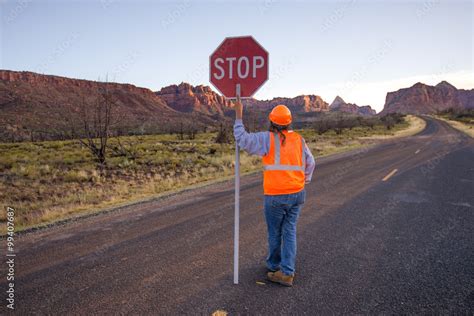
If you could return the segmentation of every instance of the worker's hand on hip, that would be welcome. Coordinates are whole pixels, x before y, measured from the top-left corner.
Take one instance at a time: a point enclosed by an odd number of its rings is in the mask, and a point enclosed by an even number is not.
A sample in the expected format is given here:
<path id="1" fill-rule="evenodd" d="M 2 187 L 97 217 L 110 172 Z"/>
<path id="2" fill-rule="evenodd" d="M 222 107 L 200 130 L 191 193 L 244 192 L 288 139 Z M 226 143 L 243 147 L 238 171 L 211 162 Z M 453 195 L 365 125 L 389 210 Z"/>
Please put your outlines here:
<path id="1" fill-rule="evenodd" d="M 242 119 L 243 113 L 243 106 L 239 99 L 238 100 L 233 102 L 232 107 L 235 111 L 236 115 L 236 119 Z"/>

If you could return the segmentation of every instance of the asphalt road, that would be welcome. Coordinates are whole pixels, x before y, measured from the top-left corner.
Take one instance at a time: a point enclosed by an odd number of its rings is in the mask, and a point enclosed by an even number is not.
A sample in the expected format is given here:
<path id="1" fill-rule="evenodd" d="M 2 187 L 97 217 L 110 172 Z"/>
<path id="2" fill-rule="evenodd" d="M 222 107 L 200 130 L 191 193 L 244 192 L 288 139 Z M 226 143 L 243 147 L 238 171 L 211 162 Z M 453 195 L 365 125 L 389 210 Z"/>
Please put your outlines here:
<path id="1" fill-rule="evenodd" d="M 266 229 L 262 212 L 263 202 L 260 174 L 242 178 L 241 201 L 241 268 L 239 285 L 232 284 L 233 182 L 229 181 L 67 224 L 20 236 L 17 242 L 16 273 L 16 313 L 25 314 L 208 314 L 220 309 L 235 314 L 422 313 L 436 313 L 473 314 L 474 307 L 474 142 L 445 123 L 428 119 L 426 129 L 418 135 L 350 153 L 318 160 L 313 183 L 307 186 L 307 199 L 298 226 L 298 256 L 294 288 L 286 288 L 265 282 Z M 1 277 L 1 289 L 6 289 L 5 278 Z M 6 274 L 5 265 L 1 265 L 2 276 Z M 6 310 L 3 302 L 1 312 Z"/>

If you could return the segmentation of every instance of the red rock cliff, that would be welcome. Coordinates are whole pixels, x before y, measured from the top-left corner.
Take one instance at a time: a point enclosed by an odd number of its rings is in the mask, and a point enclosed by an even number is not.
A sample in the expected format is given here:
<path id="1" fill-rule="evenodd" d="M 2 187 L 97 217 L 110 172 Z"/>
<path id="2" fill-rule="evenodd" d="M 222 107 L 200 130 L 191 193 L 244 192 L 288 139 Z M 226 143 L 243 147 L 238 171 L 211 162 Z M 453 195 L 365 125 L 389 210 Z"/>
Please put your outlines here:
<path id="1" fill-rule="evenodd" d="M 178 85 L 171 85 L 163 88 L 159 91 L 155 93 L 166 102 L 168 106 L 169 106 L 177 111 L 184 112 L 199 112 L 210 115 L 215 114 L 223 115 L 226 109 L 230 106 L 231 102 L 213 91 L 210 87 L 202 85 L 194 86 L 184 82 Z"/>
<path id="2" fill-rule="evenodd" d="M 458 89 L 444 80 L 435 86 L 432 86 L 421 83 L 417 83 L 411 87 L 400 89 L 397 91 L 387 93 L 385 105 L 382 114 L 395 112 L 399 113 L 428 114 L 434 113 L 451 108 L 465 109 L 474 108 L 474 89 L 468 90 Z"/>
<path id="3" fill-rule="evenodd" d="M 337 96 L 336 97 L 332 103 L 331 102 L 330 109 L 332 111 L 337 111 L 355 114 L 358 115 L 372 115 L 376 114 L 376 111 L 374 110 L 369 106 L 368 105 L 364 106 L 359 106 L 355 104 L 350 103 L 346 103 L 341 97 Z"/>
<path id="4" fill-rule="evenodd" d="M 315 95 L 302 95 L 292 98 L 287 98 L 279 97 L 269 100 L 259 100 L 251 98 L 243 101 L 246 106 L 254 107 L 258 108 L 262 110 L 268 110 L 275 106 L 279 104 L 283 104 L 289 107 L 291 111 L 296 113 L 315 112 L 321 112 L 329 110 L 328 104 L 319 96 Z"/>

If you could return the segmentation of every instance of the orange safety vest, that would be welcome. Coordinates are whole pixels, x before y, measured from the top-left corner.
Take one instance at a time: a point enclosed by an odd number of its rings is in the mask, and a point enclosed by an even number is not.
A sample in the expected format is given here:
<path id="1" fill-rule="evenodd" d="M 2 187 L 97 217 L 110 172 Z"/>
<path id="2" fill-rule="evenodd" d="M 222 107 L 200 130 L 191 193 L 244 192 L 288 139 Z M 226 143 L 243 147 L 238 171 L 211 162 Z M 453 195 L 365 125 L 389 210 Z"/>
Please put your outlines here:
<path id="1" fill-rule="evenodd" d="M 284 146 L 281 143 L 279 134 L 270 132 L 270 144 L 269 151 L 262 159 L 264 167 L 264 176 L 263 183 L 265 195 L 278 195 L 295 193 L 304 189 L 305 181 L 305 176 L 304 172 L 305 168 L 304 153 L 305 143 L 304 138 L 294 131 L 283 131 L 286 137 Z"/>

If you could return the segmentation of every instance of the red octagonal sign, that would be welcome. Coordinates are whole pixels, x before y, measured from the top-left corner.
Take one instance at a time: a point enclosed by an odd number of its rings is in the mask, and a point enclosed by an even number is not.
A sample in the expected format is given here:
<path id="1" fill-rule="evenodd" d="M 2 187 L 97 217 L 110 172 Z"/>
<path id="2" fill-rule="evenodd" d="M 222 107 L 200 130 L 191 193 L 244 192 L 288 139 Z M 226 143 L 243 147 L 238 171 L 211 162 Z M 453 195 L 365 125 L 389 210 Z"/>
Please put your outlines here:
<path id="1" fill-rule="evenodd" d="M 243 37 L 229 37 L 225 39 L 213 53 L 210 57 L 210 81 L 226 98 L 236 98 L 236 92 L 240 84 L 240 96 L 243 98 L 250 98 L 268 79 L 268 60 L 269 62 L 268 52 L 251 36 Z"/>

